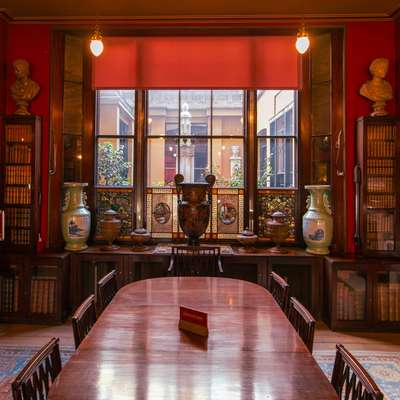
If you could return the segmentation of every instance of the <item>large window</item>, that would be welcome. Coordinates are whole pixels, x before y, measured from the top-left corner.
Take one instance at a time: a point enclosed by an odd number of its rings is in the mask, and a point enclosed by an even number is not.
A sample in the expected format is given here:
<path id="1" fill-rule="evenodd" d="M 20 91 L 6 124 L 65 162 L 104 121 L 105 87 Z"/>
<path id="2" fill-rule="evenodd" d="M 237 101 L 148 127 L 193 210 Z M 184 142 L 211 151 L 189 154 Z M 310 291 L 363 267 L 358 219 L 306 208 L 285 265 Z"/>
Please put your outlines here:
<path id="1" fill-rule="evenodd" d="M 295 120 L 295 101 L 296 91 L 284 91 L 264 90 L 257 92 L 257 128 L 258 150 L 258 188 L 262 189 L 267 188 L 292 188 L 296 186 L 295 174 L 296 148 L 297 132 Z"/>
<path id="2" fill-rule="evenodd" d="M 134 173 L 134 148 L 135 92 L 131 90 L 98 90 L 97 94 L 96 144 L 96 169 L 95 173 L 96 191 L 96 213 L 99 220 L 106 209 L 112 209 L 120 214 L 122 222 L 122 236 L 129 237 L 133 224 L 133 199 L 134 183 L 133 179 Z"/>
<path id="3" fill-rule="evenodd" d="M 291 229 L 290 234 L 291 239 L 294 240 L 296 219 L 295 210 L 297 187 L 297 92 L 292 90 L 258 90 L 257 95 L 257 139 L 258 157 L 257 180 L 258 192 L 257 190 L 259 225 L 259 232 L 261 236 L 267 236 L 266 223 L 272 213 L 278 210 L 284 212 L 288 217 Z"/>
<path id="4" fill-rule="evenodd" d="M 244 129 L 243 90 L 150 90 L 148 94 L 148 103 L 147 156 L 148 164 L 147 187 L 168 187 L 173 186 L 173 177 L 178 173 L 183 174 L 186 182 L 204 182 L 204 177 L 211 172 L 217 179 L 216 187 L 243 187 L 243 167 Z"/>
<path id="5" fill-rule="evenodd" d="M 142 118 L 136 117 L 144 123 L 140 128 L 143 146 L 135 151 L 144 152 L 143 163 L 135 165 L 133 158 L 135 141 L 135 92 L 131 90 L 98 90 L 97 95 L 96 153 L 96 194 L 97 214 L 99 219 L 107 208 L 112 208 L 119 213 L 123 222 L 123 237 L 128 237 L 135 224 L 143 221 L 154 238 L 181 238 L 184 234 L 180 231 L 177 215 L 177 196 L 173 178 L 178 172 L 183 175 L 186 182 L 204 182 L 205 176 L 210 173 L 216 175 L 216 183 L 212 193 L 212 206 L 210 222 L 204 237 L 210 239 L 235 239 L 238 232 L 245 228 L 244 216 L 246 187 L 245 177 L 257 182 L 257 197 L 256 202 L 260 237 L 267 236 L 265 230 L 266 223 L 272 212 L 279 210 L 287 213 L 290 223 L 292 240 L 294 236 L 297 187 L 297 92 L 290 90 L 260 90 L 256 92 L 257 100 L 256 115 L 247 115 L 246 90 L 153 90 L 143 91 Z M 134 176 L 143 176 L 144 198 L 145 202 L 140 221 L 135 221 L 135 202 L 139 193 L 134 194 L 135 187 Z M 257 153 L 248 158 L 245 153 L 247 133 L 246 126 L 249 119 L 257 121 L 255 131 L 251 133 L 257 140 Z M 248 159 L 257 159 L 257 169 L 247 164 L 247 171 L 257 171 L 256 177 L 245 173 Z"/>
<path id="6" fill-rule="evenodd" d="M 147 113 L 147 189 L 146 193 L 147 211 L 147 226 L 155 237 L 182 237 L 177 221 L 177 200 L 173 180 L 177 173 L 183 174 L 186 182 L 205 183 L 205 176 L 211 173 L 216 176 L 216 183 L 213 192 L 213 203 L 210 223 L 205 236 L 207 238 L 225 239 L 234 238 L 243 227 L 244 169 L 244 142 L 245 138 L 244 121 L 244 91 L 240 90 L 150 90 L 148 94 Z"/>

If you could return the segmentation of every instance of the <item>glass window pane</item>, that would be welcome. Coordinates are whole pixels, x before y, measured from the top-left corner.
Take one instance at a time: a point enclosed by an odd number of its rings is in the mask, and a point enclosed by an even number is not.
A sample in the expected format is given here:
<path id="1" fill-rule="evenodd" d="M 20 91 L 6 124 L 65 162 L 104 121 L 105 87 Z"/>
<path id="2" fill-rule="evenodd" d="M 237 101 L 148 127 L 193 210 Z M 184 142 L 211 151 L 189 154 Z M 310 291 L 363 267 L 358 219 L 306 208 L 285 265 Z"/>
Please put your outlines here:
<path id="1" fill-rule="evenodd" d="M 296 91 L 290 90 L 257 90 L 257 132 L 258 136 L 296 136 L 297 132 L 295 120 L 295 114 L 294 110 L 295 104 Z"/>
<path id="2" fill-rule="evenodd" d="M 211 90 L 182 90 L 181 93 L 180 127 L 180 135 L 206 135 L 210 134 L 211 99 Z"/>
<path id="3" fill-rule="evenodd" d="M 291 138 L 260 138 L 258 140 L 258 188 L 289 188 L 295 186 L 295 177 L 294 173 L 295 157 L 295 141 Z"/>
<path id="4" fill-rule="evenodd" d="M 331 86 L 330 81 L 326 83 L 318 84 L 312 86 L 312 135 L 317 135 L 326 134 L 330 135 L 331 131 Z"/>
<path id="5" fill-rule="evenodd" d="M 178 154 L 178 143 L 176 138 L 152 138 L 147 141 L 147 169 L 148 173 L 147 178 L 147 186 L 152 187 L 157 187 L 174 186 L 174 183 L 173 179 L 177 172 Z"/>
<path id="6" fill-rule="evenodd" d="M 148 98 L 148 115 L 147 134 L 154 136 L 174 135 L 178 135 L 179 131 L 179 90 L 150 90 Z"/>
<path id="7" fill-rule="evenodd" d="M 64 67 L 64 80 L 72 82 L 82 83 L 83 79 L 83 49 L 85 45 L 84 39 L 82 38 L 71 35 L 65 35 Z"/>
<path id="8" fill-rule="evenodd" d="M 121 227 L 120 236 L 124 237 L 129 237 L 132 230 L 132 209 L 133 193 L 132 189 L 115 189 L 111 190 L 107 189 L 101 189 L 96 191 L 96 212 L 98 220 L 104 218 L 104 212 L 111 209 L 117 212 L 122 224 Z M 100 235 L 100 224 L 97 224 L 97 235 Z"/>
<path id="9" fill-rule="evenodd" d="M 244 183 L 243 178 L 244 180 L 243 165 L 244 167 L 243 139 L 235 139 L 217 138 L 212 140 L 212 172 L 216 177 L 216 187 L 243 187 Z"/>
<path id="10" fill-rule="evenodd" d="M 134 154 L 133 145 L 133 139 L 114 137 L 116 138 L 104 138 L 98 139 L 97 146 L 97 185 L 104 186 L 133 186 L 133 158 Z"/>
<path id="11" fill-rule="evenodd" d="M 204 177 L 210 173 L 210 142 L 206 139 L 180 139 L 179 158 L 179 171 L 184 177 L 186 182 L 204 183 Z"/>
<path id="12" fill-rule="evenodd" d="M 97 134 L 102 135 L 131 135 L 134 133 L 135 103 L 135 90 L 98 90 L 98 119 Z"/>
<path id="13" fill-rule="evenodd" d="M 64 135 L 64 182 L 80 182 L 82 178 L 82 137 L 77 135 Z"/>
<path id="14" fill-rule="evenodd" d="M 312 184 L 329 184 L 330 180 L 330 136 L 323 136 L 319 137 L 312 137 Z"/>
<path id="15" fill-rule="evenodd" d="M 77 135 L 82 134 L 82 123 L 83 119 L 82 112 L 82 84 L 65 81 L 64 84 L 63 112 L 63 128 L 64 134 L 75 134 Z"/>
<path id="16" fill-rule="evenodd" d="M 244 92 L 241 90 L 213 90 L 212 119 L 212 134 L 215 136 L 244 136 L 244 125 L 243 106 Z"/>

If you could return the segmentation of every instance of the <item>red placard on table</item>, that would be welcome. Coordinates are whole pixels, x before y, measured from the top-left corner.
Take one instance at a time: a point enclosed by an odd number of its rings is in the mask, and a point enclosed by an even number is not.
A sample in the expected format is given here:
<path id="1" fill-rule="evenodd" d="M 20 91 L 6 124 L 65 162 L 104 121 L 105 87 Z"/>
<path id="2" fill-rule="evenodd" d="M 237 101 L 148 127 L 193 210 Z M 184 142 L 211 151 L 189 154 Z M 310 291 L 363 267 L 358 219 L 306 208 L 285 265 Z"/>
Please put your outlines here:
<path id="1" fill-rule="evenodd" d="M 208 336 L 208 319 L 207 313 L 181 306 L 180 308 L 180 312 L 179 329 L 191 332 L 197 334 L 201 336 Z"/>

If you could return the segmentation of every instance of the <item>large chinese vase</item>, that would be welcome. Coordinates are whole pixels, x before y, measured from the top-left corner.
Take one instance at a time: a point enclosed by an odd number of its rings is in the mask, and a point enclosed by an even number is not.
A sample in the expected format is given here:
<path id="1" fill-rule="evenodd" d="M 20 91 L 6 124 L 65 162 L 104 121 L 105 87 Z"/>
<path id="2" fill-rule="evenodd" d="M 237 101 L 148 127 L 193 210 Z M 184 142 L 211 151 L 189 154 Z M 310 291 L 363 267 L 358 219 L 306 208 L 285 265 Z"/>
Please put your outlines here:
<path id="1" fill-rule="evenodd" d="M 188 238 L 189 245 L 199 245 L 199 239 L 205 232 L 209 222 L 212 196 L 211 195 L 211 190 L 215 182 L 215 175 L 207 175 L 205 178 L 206 183 L 183 183 L 184 179 L 184 175 L 177 174 L 174 178 L 178 196 L 178 218 L 180 227 Z"/>

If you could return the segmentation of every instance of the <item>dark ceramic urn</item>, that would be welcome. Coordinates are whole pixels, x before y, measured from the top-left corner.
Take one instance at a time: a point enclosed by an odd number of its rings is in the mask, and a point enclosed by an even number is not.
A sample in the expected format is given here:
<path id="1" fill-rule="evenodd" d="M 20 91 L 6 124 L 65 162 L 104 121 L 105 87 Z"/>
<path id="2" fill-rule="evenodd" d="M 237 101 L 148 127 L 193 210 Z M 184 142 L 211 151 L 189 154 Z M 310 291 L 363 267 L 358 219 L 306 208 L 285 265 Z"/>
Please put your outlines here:
<path id="1" fill-rule="evenodd" d="M 180 227 L 188 238 L 189 245 L 199 245 L 199 239 L 205 232 L 209 223 L 211 203 L 211 190 L 215 182 L 215 175 L 207 175 L 205 178 L 206 183 L 183 183 L 184 179 L 184 175 L 178 174 L 174 178 L 178 196 L 178 218 Z"/>

